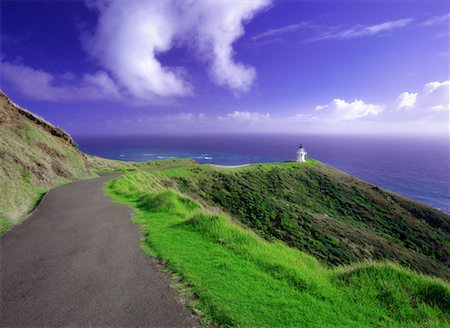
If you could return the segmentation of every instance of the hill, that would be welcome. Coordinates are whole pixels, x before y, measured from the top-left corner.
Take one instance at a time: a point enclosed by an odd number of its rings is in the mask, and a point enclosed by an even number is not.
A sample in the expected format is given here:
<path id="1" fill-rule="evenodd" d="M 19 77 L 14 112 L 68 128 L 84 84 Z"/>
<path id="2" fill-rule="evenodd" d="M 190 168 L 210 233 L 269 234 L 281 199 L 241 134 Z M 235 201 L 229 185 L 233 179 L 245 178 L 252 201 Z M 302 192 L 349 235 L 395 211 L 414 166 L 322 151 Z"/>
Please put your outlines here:
<path id="1" fill-rule="evenodd" d="M 20 223 L 39 202 L 45 192 L 57 186 L 74 180 L 93 177 L 96 170 L 111 170 L 133 168 L 156 168 L 186 165 L 196 163 L 188 159 L 175 159 L 143 163 L 138 163 L 115 161 L 88 155 L 80 151 L 76 143 L 68 133 L 16 104 L 9 99 L 6 94 L 0 91 L 0 184 L 1 188 L 0 207 L 0 233 L 6 231 L 16 224 Z"/>
<path id="2" fill-rule="evenodd" d="M 389 260 L 420 272 L 440 277 L 449 280 L 450 216 L 438 210 L 377 187 L 317 161 L 309 160 L 305 163 L 288 163 L 255 165 L 234 169 L 228 169 L 202 165 L 187 168 L 163 171 L 158 174 L 172 184 L 175 188 L 206 205 L 217 207 L 252 229 L 267 240 L 280 240 L 291 246 L 309 253 L 328 265 L 351 264 L 363 261 Z"/>
<path id="3" fill-rule="evenodd" d="M 79 151 L 76 144 L 69 134 L 28 111 L 13 103 L 4 93 L 0 91 L 0 183 L 1 187 L 0 208 L 0 231 L 6 230 L 12 225 L 20 222 L 36 204 L 46 191 L 58 185 L 77 179 L 87 178 L 93 176 L 93 170 L 100 168 L 106 168 L 121 167 L 119 163 L 86 155 Z"/>
<path id="4" fill-rule="evenodd" d="M 183 293 L 193 295 L 189 305 L 203 317 L 203 322 L 229 327 L 443 327 L 449 326 L 450 290 L 448 283 L 438 279 L 425 276 L 391 263 L 364 261 L 350 265 L 328 265 L 321 248 L 291 247 L 280 241 L 280 235 L 271 232 L 273 228 L 284 229 L 277 223 L 277 218 L 268 215 L 276 202 L 266 197 L 265 183 L 272 185 L 272 191 L 283 205 L 295 207 L 293 200 L 289 201 L 276 194 L 283 184 L 269 182 L 268 177 L 273 169 L 278 177 L 289 173 L 326 172 L 328 168 L 310 160 L 308 163 L 266 165 L 236 169 L 221 169 L 200 165 L 157 171 L 142 170 L 128 171 L 120 178 L 109 182 L 106 187 L 107 193 L 114 199 L 130 206 L 137 213 L 133 221 L 140 225 L 143 232 L 142 247 L 146 254 L 160 259 L 176 278 L 175 286 Z M 286 235 L 299 236 L 295 231 L 296 227 L 302 232 L 303 219 L 294 210 L 291 215 L 290 230 L 285 229 Z M 352 251 L 344 239 L 336 239 L 345 254 Z M 237 213 L 233 218 L 212 204 L 219 204 L 222 199 L 221 207 Z M 305 245 L 314 244 L 314 234 L 302 240 Z M 251 181 L 239 179 L 247 174 L 261 176 Z M 355 231 L 362 230 L 377 234 L 355 224 Z M 322 255 L 320 261 L 311 253 Z M 311 230 L 316 222 L 309 220 Z M 187 191 L 197 191 L 186 196 Z M 229 181 L 220 185 L 219 180 Z M 320 225 L 313 228 L 320 232 Z M 325 228 L 321 234 L 328 235 Z M 338 252 L 333 258 L 340 258 Z M 246 221 L 245 225 L 236 220 Z M 257 226 L 253 232 L 250 227 Z M 185 194 L 176 190 L 183 189 Z"/>

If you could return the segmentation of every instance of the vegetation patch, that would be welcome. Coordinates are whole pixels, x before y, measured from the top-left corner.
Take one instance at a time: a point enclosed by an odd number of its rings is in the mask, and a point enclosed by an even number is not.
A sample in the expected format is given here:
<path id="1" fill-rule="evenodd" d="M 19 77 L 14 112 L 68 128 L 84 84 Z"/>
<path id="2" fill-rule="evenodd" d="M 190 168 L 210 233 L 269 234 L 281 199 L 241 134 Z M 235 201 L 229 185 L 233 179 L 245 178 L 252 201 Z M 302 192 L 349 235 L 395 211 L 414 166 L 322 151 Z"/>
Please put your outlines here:
<path id="1" fill-rule="evenodd" d="M 0 90 L 0 183 L 1 189 L 0 210 L 7 225 L 20 223 L 35 206 L 37 200 L 42 194 L 50 189 L 73 180 L 94 177 L 93 169 L 126 168 L 134 164 L 108 160 L 86 155 L 77 149 L 73 140 L 68 134 L 33 114 L 15 105 Z"/>
<path id="2" fill-rule="evenodd" d="M 350 264 L 368 260 L 388 260 L 427 274 L 450 279 L 448 262 L 450 237 L 449 231 L 449 216 L 437 210 L 373 186 L 314 160 L 309 160 L 305 163 L 285 163 L 247 166 L 237 169 L 227 169 L 204 165 L 199 165 L 161 171 L 156 174 L 168 185 L 172 184 L 183 193 L 200 200 L 205 205 L 218 207 L 268 240 L 280 240 L 291 246 L 310 253 L 324 263 L 332 265 Z"/>
<path id="3" fill-rule="evenodd" d="M 289 246 L 275 238 L 268 240 L 220 211 L 203 205 L 167 187 L 167 171 L 138 171 L 127 171 L 120 178 L 106 183 L 106 191 L 112 198 L 126 204 L 135 210 L 137 214 L 133 219 L 143 230 L 142 248 L 148 255 L 158 257 L 171 270 L 181 277 L 184 285 L 190 286 L 197 298 L 190 304 L 210 322 L 223 326 L 279 327 L 283 326 L 302 327 L 367 327 L 371 326 L 392 327 L 446 327 L 450 324 L 448 308 L 450 293 L 449 285 L 441 280 L 421 275 L 390 263 L 365 263 L 331 268 L 323 264 L 314 257 Z M 186 176 L 192 175 L 197 166 L 187 169 Z"/>
<path id="4" fill-rule="evenodd" d="M 12 226 L 12 225 L 11 221 L 10 221 L 1 215 L 0 216 L 0 234 L 2 234 L 10 230 Z"/>

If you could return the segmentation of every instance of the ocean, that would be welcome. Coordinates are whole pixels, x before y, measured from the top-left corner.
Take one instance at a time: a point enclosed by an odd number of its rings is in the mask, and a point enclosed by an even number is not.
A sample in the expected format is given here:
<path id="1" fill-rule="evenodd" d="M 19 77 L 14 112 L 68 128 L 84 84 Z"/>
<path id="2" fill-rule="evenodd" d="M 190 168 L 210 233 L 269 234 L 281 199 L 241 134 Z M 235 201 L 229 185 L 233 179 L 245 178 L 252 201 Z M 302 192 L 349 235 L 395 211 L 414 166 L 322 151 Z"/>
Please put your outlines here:
<path id="1" fill-rule="evenodd" d="M 172 158 L 191 158 L 200 163 L 207 163 L 229 165 L 283 161 L 293 159 L 300 142 L 304 145 L 309 157 L 313 158 L 381 187 L 424 203 L 450 214 L 450 179 L 449 156 L 449 139 L 444 137 L 413 137 L 399 136 L 391 137 L 369 136 L 291 135 L 250 134 L 248 135 L 206 135 L 184 136 L 80 136 L 75 138 L 81 150 L 87 153 L 107 158 L 128 161 L 143 161 Z"/>

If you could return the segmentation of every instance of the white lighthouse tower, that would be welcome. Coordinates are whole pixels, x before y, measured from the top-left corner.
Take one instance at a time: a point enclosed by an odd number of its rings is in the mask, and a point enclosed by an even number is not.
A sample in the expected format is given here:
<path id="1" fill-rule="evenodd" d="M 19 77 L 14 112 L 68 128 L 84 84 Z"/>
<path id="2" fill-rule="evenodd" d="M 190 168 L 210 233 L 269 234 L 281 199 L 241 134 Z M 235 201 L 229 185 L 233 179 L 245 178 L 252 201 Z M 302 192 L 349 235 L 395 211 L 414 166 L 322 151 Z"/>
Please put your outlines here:
<path id="1" fill-rule="evenodd" d="M 296 162 L 304 162 L 306 161 L 306 157 L 307 153 L 302 145 L 301 143 L 297 151 L 296 156 Z"/>

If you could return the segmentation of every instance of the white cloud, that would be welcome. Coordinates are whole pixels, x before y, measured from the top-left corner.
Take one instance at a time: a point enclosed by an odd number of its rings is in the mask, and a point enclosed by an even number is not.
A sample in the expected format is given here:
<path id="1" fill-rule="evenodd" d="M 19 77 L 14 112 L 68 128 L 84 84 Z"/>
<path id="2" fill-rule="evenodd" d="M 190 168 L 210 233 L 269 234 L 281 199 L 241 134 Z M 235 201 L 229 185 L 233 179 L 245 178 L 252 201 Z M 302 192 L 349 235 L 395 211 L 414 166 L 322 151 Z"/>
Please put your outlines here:
<path id="1" fill-rule="evenodd" d="M 243 23 L 251 19 L 258 11 L 270 4 L 270 0 L 242 1 L 237 2 L 219 1 L 207 1 L 199 0 L 195 2 L 199 12 L 194 25 L 200 50 L 211 61 L 211 74 L 214 80 L 217 84 L 226 86 L 239 91 L 247 91 L 251 86 L 256 74 L 254 68 L 242 64 L 234 61 L 234 51 L 232 45 L 244 32 Z"/>
<path id="2" fill-rule="evenodd" d="M 398 99 L 398 108 L 410 108 L 414 107 L 415 104 L 417 99 L 418 94 L 416 93 L 402 92 L 404 93 L 401 93 Z"/>
<path id="3" fill-rule="evenodd" d="M 224 116 L 219 116 L 217 119 L 222 122 L 233 122 L 254 125 L 258 123 L 270 121 L 271 117 L 269 113 L 264 114 L 256 112 L 242 111 L 235 111 L 230 113 L 229 113 Z"/>
<path id="4" fill-rule="evenodd" d="M 450 81 L 444 81 L 442 82 L 430 82 L 425 84 L 421 92 L 402 92 L 397 98 L 397 100 L 385 105 L 367 103 L 362 100 L 355 100 L 350 102 L 337 98 L 328 104 L 316 106 L 314 112 L 304 113 L 297 117 L 309 122 L 320 122 L 324 123 L 328 121 L 334 122 L 343 121 L 375 121 L 381 124 L 403 124 L 407 122 L 427 122 L 431 124 L 438 123 L 448 124 L 448 112 L 450 109 L 449 99 L 450 91 Z"/>
<path id="5" fill-rule="evenodd" d="M 299 22 L 301 23 L 292 24 L 284 26 L 278 28 L 270 29 L 265 32 L 256 35 L 251 38 L 252 41 L 256 42 L 261 41 L 265 41 L 275 39 L 280 36 L 285 34 L 301 30 L 315 26 L 312 23 L 308 22 Z"/>
<path id="6" fill-rule="evenodd" d="M 73 73 L 67 72 L 59 76 L 55 76 L 44 71 L 36 69 L 23 64 L 15 64 L 3 61 L 0 63 L 2 79 L 7 81 L 24 95 L 36 100 L 55 101 L 96 100 L 116 100 L 120 98 L 120 94 L 118 89 L 113 80 L 104 72 L 100 71 L 94 74 L 85 74 L 81 79 L 77 79 Z"/>
<path id="7" fill-rule="evenodd" d="M 384 31 L 386 31 L 402 27 L 409 25 L 413 20 L 414 19 L 408 18 L 406 19 L 402 19 L 394 21 L 385 22 L 380 24 L 369 26 L 366 27 L 359 31 L 355 32 L 355 34 L 353 35 L 350 32 L 350 36 L 352 36 L 374 35 Z"/>
<path id="8" fill-rule="evenodd" d="M 448 133 L 450 104 L 449 100 L 450 94 L 450 80 L 440 82 L 430 82 L 425 84 L 420 92 L 402 92 L 396 99 L 385 105 L 367 103 L 362 100 L 355 100 L 350 102 L 337 98 L 327 104 L 316 106 L 315 110 L 294 115 L 288 121 L 283 123 L 286 127 L 292 122 L 304 127 L 309 127 L 313 130 L 327 132 L 333 131 L 348 132 L 405 132 Z"/>
<path id="9" fill-rule="evenodd" d="M 176 26 L 177 22 L 169 2 L 129 1 L 105 1 L 98 7 L 100 14 L 98 25 L 94 37 L 86 41 L 86 47 L 89 52 L 100 60 L 101 64 L 112 73 L 119 83 L 123 86 L 135 97 L 141 99 L 153 99 L 158 96 L 169 96 L 190 94 L 190 87 L 184 81 L 176 69 L 162 66 L 156 57 L 158 53 L 170 50 L 173 45 L 173 40 L 177 31 Z"/>
<path id="10" fill-rule="evenodd" d="M 328 104 L 324 105 L 316 106 L 316 111 L 318 111 L 325 119 L 340 120 L 352 120 L 359 119 L 376 116 L 384 111 L 384 107 L 380 105 L 372 104 L 365 103 L 364 101 L 356 99 L 354 101 L 350 102 L 337 98 Z"/>
<path id="11" fill-rule="evenodd" d="M 415 20 L 411 18 L 404 18 L 402 19 L 383 22 L 378 24 L 370 25 L 359 24 L 351 27 L 339 26 L 329 26 L 327 27 L 308 21 L 288 25 L 277 28 L 267 30 L 267 31 L 256 35 L 251 38 L 252 41 L 256 43 L 264 43 L 278 40 L 284 35 L 288 33 L 309 29 L 316 30 L 317 35 L 305 41 L 310 42 L 332 39 L 341 40 L 349 39 L 372 36 L 375 36 L 408 26 Z M 428 27 L 448 23 L 450 19 L 450 12 L 449 14 L 434 16 L 427 20 L 416 25 Z M 448 32 L 439 34 L 436 36 L 448 36 Z"/>
<path id="12" fill-rule="evenodd" d="M 396 29 L 404 27 L 410 24 L 414 20 L 410 18 L 406 18 L 397 20 L 384 22 L 379 24 L 371 25 L 357 25 L 350 28 L 343 28 L 333 27 L 326 30 L 316 37 L 313 38 L 309 41 L 316 41 L 330 39 L 339 39 L 337 40 L 349 39 L 368 36 L 373 36 Z"/>
<path id="13" fill-rule="evenodd" d="M 370 36 L 374 36 L 410 25 L 414 20 L 411 18 L 404 18 L 396 20 L 389 21 L 373 25 L 356 25 L 352 27 L 336 26 L 326 27 L 307 21 L 284 26 L 279 28 L 271 29 L 265 32 L 256 35 L 251 38 L 252 42 L 263 43 L 277 40 L 287 33 L 309 29 L 315 29 L 317 35 L 305 41 L 310 42 L 332 39 L 342 40 Z"/>
<path id="14" fill-rule="evenodd" d="M 439 89 L 443 90 L 445 90 L 440 88 L 448 88 L 450 83 L 450 81 L 446 81 L 440 82 L 436 81 L 434 82 L 429 82 L 425 84 L 424 89 L 426 94 L 430 94 L 434 92 Z"/>
<path id="15" fill-rule="evenodd" d="M 447 13 L 449 14 L 434 16 L 427 20 L 422 23 L 423 26 L 433 26 L 435 25 L 447 23 L 447 25 L 448 25 L 450 18 L 450 13 Z"/>
<path id="16" fill-rule="evenodd" d="M 158 58 L 158 54 L 168 51 L 177 45 L 188 44 L 202 54 L 210 64 L 210 73 L 216 83 L 242 92 L 249 89 L 256 75 L 254 68 L 239 63 L 234 60 L 233 44 L 244 32 L 243 24 L 250 19 L 260 10 L 269 4 L 269 0 L 244 1 L 238 2 L 193 0 L 188 3 L 184 2 L 159 0 L 149 1 L 133 0 L 127 1 L 117 0 L 101 1 L 95 6 L 101 14 L 95 35 L 86 39 L 86 47 L 92 55 L 99 59 L 106 69 L 112 73 L 119 83 L 137 98 L 151 100 L 158 97 L 191 95 L 192 88 L 185 78 L 185 72 L 179 68 L 163 66 Z"/>
<path id="17" fill-rule="evenodd" d="M 308 132 L 317 133 L 343 133 L 347 134 L 384 133 L 418 133 L 437 134 L 448 133 L 449 123 L 449 95 L 450 81 L 426 83 L 420 92 L 403 92 L 386 104 L 375 104 L 356 99 L 352 101 L 336 98 L 326 104 L 299 111 L 286 111 L 284 115 L 278 111 L 279 115 L 273 116 L 269 113 L 264 113 L 256 111 L 233 111 L 220 116 L 210 116 L 200 113 L 182 113 L 156 117 L 152 116 L 141 118 L 137 121 L 129 121 L 137 131 L 147 132 L 152 131 L 205 133 L 230 132 L 263 132 L 304 133 Z"/>
<path id="18" fill-rule="evenodd" d="M 2 79 L 7 80 L 25 95 L 35 99 L 51 101 L 80 100 L 126 99 L 136 104 L 169 102 L 173 97 L 190 95 L 194 92 L 185 68 L 164 66 L 158 55 L 183 45 L 188 50 L 196 52 L 208 64 L 211 77 L 215 83 L 239 92 L 249 90 L 256 76 L 255 68 L 236 61 L 233 43 L 244 34 L 244 25 L 259 11 L 269 5 L 271 0 L 258 0 L 237 2 L 192 0 L 187 1 L 143 0 L 95 0 L 90 2 L 86 1 L 87 5 L 99 12 L 98 24 L 92 34 L 84 33 L 82 38 L 85 48 L 102 66 L 103 70 L 92 75 L 86 74 L 79 78 L 70 72 L 57 75 L 20 64 L 11 64 L 2 60 Z"/>
<path id="19" fill-rule="evenodd" d="M 162 119 L 163 121 L 172 123 L 177 122 L 185 124 L 192 124 L 201 122 L 205 122 L 208 120 L 207 116 L 203 113 L 179 113 L 181 114 L 170 115 L 164 116 Z"/>
<path id="20" fill-rule="evenodd" d="M 182 113 L 159 116 L 149 115 L 151 116 L 141 116 L 134 119 L 127 119 L 126 123 L 131 125 L 146 124 L 154 125 L 156 127 L 166 126 L 168 125 L 179 126 L 180 124 L 185 125 L 189 125 L 201 123 L 205 123 L 209 121 L 209 117 L 203 113 L 188 113 L 182 112 Z"/>
<path id="21" fill-rule="evenodd" d="M 217 126 L 227 126 L 231 123 L 236 123 L 249 126 L 252 126 L 259 123 L 267 122 L 272 120 L 271 116 L 267 113 L 265 114 L 256 112 L 240 111 L 234 111 L 221 116 L 210 116 L 204 113 L 191 113 L 193 112 L 185 113 L 186 112 L 175 114 L 166 115 L 159 117 L 149 116 L 141 117 L 136 121 L 129 121 L 136 123 L 147 123 L 178 126 L 179 124 L 200 126 L 198 125 L 206 124 L 214 130 Z"/>
<path id="22" fill-rule="evenodd" d="M 432 111 L 449 111 L 450 107 L 449 95 L 450 93 L 450 81 L 436 82 L 432 82 L 426 83 L 420 93 L 413 93 L 403 92 L 400 96 L 407 94 L 408 95 L 414 95 L 414 101 L 411 100 L 409 106 L 399 106 L 400 108 L 404 107 L 412 109 L 416 112 L 424 113 Z"/>

